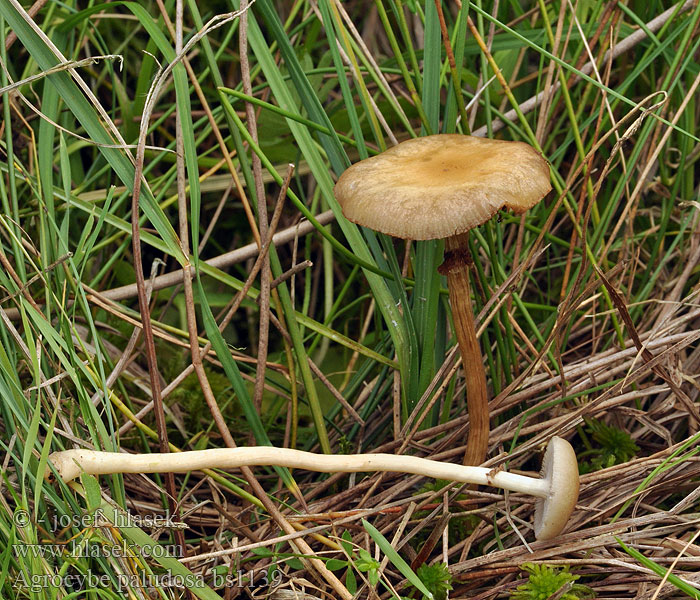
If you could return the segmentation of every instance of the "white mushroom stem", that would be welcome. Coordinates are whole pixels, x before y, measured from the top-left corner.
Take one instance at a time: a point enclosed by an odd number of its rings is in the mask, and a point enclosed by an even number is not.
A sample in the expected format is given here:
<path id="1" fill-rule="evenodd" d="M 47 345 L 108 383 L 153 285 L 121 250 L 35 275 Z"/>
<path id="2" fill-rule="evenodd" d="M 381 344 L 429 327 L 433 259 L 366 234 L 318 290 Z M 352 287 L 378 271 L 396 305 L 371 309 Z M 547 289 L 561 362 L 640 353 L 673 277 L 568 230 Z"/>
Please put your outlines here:
<path id="1" fill-rule="evenodd" d="M 579 488 L 578 468 L 575 454 L 570 444 L 562 438 L 553 437 L 548 445 L 544 458 L 540 477 L 530 477 L 487 468 L 446 463 L 417 457 L 386 454 L 322 455 L 297 450 L 264 446 L 204 450 L 165 454 L 131 454 L 74 449 L 52 453 L 49 458 L 60 477 L 66 482 L 72 480 L 82 472 L 94 475 L 120 473 L 149 473 L 182 472 L 213 468 L 227 469 L 248 466 L 278 466 L 330 473 L 343 472 L 401 472 L 471 484 L 496 486 L 510 491 L 526 493 L 537 497 L 534 529 L 537 540 L 549 539 L 559 534 L 565 526 L 576 504 Z"/>
<path id="2" fill-rule="evenodd" d="M 210 468 L 228 469 L 246 466 L 278 466 L 330 473 L 374 472 L 378 471 L 401 472 L 464 483 L 496 486 L 510 491 L 527 493 L 542 498 L 548 497 L 549 485 L 545 480 L 481 467 L 465 466 L 416 457 L 385 454 L 325 455 L 291 449 L 262 446 L 200 450 L 165 454 L 131 454 L 85 450 L 79 449 L 56 452 L 50 455 L 50 460 L 63 480 L 70 481 L 82 472 L 94 475 L 103 475 L 117 473 L 150 473 L 185 472 Z"/>

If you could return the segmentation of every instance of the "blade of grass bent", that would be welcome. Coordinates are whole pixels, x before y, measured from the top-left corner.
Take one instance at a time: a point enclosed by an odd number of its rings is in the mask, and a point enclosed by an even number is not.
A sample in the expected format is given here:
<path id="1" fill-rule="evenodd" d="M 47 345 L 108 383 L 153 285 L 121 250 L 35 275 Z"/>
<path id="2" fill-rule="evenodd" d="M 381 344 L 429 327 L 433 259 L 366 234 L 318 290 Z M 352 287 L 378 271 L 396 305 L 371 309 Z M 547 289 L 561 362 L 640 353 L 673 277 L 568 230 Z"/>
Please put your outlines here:
<path id="1" fill-rule="evenodd" d="M 686 582 L 676 575 L 670 572 L 666 568 L 645 556 L 637 550 L 624 544 L 620 538 L 615 538 L 624 551 L 637 561 L 643 566 L 652 571 L 661 577 L 666 579 L 673 585 L 691 598 L 700 599 L 700 591 Z"/>
<path id="2" fill-rule="evenodd" d="M 386 538 L 382 535 L 383 534 L 367 521 L 362 519 L 363 526 L 370 536 L 380 548 L 389 560 L 413 586 L 417 588 L 429 600 L 433 600 L 433 594 L 429 591 L 421 580 Z"/>
<path id="3" fill-rule="evenodd" d="M 128 189 L 132 189 L 135 169 L 123 150 L 107 146 L 113 146 L 115 141 L 102 124 L 94 108 L 85 97 L 67 72 L 55 72 L 47 78 L 55 86 L 67 106 L 85 129 L 90 138 L 100 144 L 99 149 L 114 171 Z M 29 25 L 20 12 L 15 8 L 13 0 L 0 0 L 0 11 L 41 69 L 48 70 L 61 63 L 53 52 L 33 29 Z M 175 231 L 165 215 L 155 201 L 149 190 L 145 189 L 143 196 L 143 209 L 174 257 L 180 262 L 184 260 Z M 149 15 L 148 21 L 153 22 Z"/>
<path id="4" fill-rule="evenodd" d="M 218 87 L 220 91 L 280 115 L 288 119 L 294 120 L 303 125 L 325 134 L 330 134 L 330 130 L 323 126 L 294 112 L 286 111 L 272 104 L 253 96 L 249 96 L 238 90 L 226 87 Z M 349 137 L 336 132 L 336 134 L 340 140 L 351 145 L 355 145 L 359 148 L 365 148 L 363 139 L 358 137 L 359 142 Z"/>

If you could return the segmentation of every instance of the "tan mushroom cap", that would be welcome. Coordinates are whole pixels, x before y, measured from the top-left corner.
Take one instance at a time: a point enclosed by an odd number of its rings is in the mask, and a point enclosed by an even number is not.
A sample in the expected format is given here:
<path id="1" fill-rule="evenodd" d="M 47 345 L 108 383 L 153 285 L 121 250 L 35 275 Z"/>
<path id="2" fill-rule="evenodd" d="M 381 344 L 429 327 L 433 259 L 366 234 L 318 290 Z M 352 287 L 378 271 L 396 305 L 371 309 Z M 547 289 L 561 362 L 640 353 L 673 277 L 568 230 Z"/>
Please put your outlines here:
<path id="1" fill-rule="evenodd" d="M 500 209 L 505 207 L 519 214 L 526 211 L 543 198 L 551 189 L 548 163 L 535 149 L 523 142 L 495 140 L 456 134 L 439 134 L 405 141 L 379 155 L 358 162 L 344 172 L 335 186 L 335 194 L 347 219 L 356 223 L 396 237 L 419 240 L 443 238 L 462 233 L 487 221 Z"/>

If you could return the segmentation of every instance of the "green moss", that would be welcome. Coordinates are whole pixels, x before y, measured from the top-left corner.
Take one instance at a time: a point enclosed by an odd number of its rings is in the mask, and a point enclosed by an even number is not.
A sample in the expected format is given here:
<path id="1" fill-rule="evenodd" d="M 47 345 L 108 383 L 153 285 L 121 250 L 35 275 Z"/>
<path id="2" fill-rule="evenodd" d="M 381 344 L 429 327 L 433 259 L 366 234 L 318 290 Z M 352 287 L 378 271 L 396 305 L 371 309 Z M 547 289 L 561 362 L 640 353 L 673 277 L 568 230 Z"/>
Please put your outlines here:
<path id="1" fill-rule="evenodd" d="M 579 600 L 583 598 L 591 598 L 595 595 L 593 591 L 585 585 L 574 583 L 580 577 L 569 572 L 568 565 L 560 569 L 546 565 L 531 563 L 524 563 L 520 568 L 528 574 L 528 582 L 519 586 L 510 595 L 510 600 L 546 600 L 552 597 L 556 597 L 560 600 Z"/>
<path id="2" fill-rule="evenodd" d="M 597 420 L 592 419 L 586 421 L 586 429 L 597 446 L 579 454 L 580 458 L 589 457 L 586 461 L 580 463 L 581 474 L 591 472 L 627 462 L 633 458 L 639 450 L 638 446 L 634 443 L 629 433 L 620 429 Z"/>
<path id="3" fill-rule="evenodd" d="M 447 597 L 447 593 L 453 589 L 451 584 L 452 580 L 452 576 L 450 573 L 446 564 L 442 562 L 440 562 L 430 565 L 424 563 L 418 568 L 416 573 L 428 590 L 432 593 L 435 600 L 445 600 Z"/>

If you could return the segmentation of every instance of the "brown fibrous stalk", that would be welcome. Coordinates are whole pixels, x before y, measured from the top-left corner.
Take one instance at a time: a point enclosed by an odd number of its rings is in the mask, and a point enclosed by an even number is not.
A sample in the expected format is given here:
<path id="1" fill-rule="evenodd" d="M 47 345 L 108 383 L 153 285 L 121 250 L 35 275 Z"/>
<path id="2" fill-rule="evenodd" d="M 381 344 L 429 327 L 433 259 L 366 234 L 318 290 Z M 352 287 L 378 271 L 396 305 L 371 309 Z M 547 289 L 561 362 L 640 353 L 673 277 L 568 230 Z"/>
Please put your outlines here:
<path id="1" fill-rule="evenodd" d="M 477 338 L 471 301 L 471 288 L 469 278 L 469 267 L 471 263 L 471 257 L 468 247 L 468 233 L 445 238 L 445 260 L 439 271 L 447 276 L 449 295 L 455 330 L 462 358 L 466 389 L 467 408 L 469 416 L 470 429 L 463 464 L 468 465 L 478 465 L 484 462 L 488 451 L 489 431 L 489 413 L 487 385 L 480 346 Z"/>

